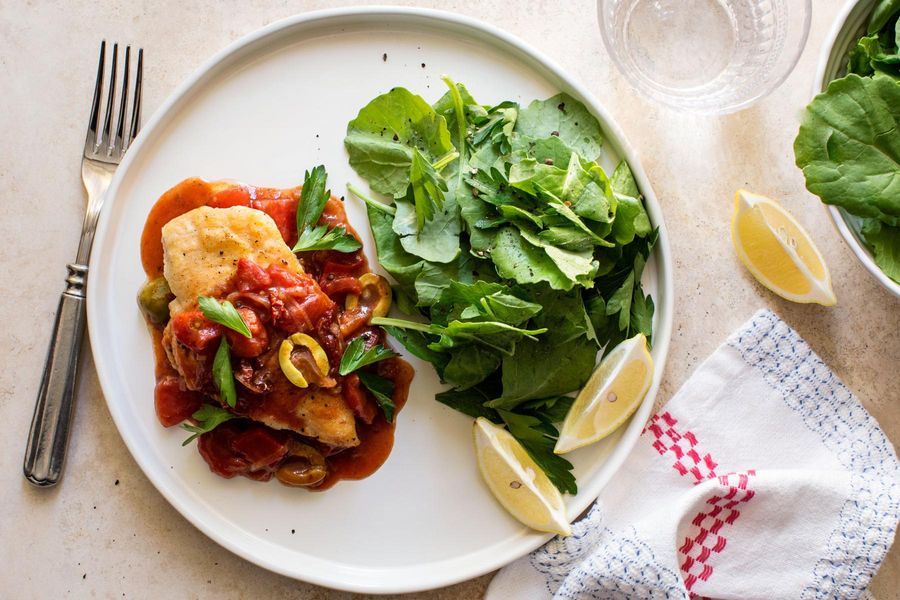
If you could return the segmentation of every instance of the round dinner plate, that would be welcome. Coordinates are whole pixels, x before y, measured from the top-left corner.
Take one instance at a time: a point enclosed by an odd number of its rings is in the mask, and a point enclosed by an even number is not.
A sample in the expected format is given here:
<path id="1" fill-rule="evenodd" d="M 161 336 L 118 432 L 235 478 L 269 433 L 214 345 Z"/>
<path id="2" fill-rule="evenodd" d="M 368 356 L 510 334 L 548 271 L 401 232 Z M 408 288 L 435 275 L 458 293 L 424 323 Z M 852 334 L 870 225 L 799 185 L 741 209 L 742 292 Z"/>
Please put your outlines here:
<path id="1" fill-rule="evenodd" d="M 471 419 L 433 400 L 442 387 L 430 365 L 406 355 L 417 371 L 407 406 L 399 416 L 394 449 L 386 464 L 367 480 L 342 482 L 322 494 L 238 478 L 228 481 L 212 474 L 194 447 L 183 448 L 184 430 L 159 426 L 153 409 L 154 365 L 151 342 L 134 299 L 145 278 L 140 265 L 139 238 L 150 207 L 164 191 L 185 178 L 231 179 L 262 186 L 289 187 L 301 183 L 304 170 L 324 163 L 333 193 L 344 194 L 346 181 L 365 186 L 349 166 L 343 143 L 346 125 L 369 100 L 395 86 L 405 86 L 431 103 L 444 93 L 443 73 L 464 84 L 484 104 L 510 99 L 524 103 L 565 91 L 584 101 L 601 122 L 607 137 L 603 162 L 610 169 L 621 156 L 628 160 L 642 191 L 651 220 L 660 230 L 659 242 L 643 279 L 656 304 L 653 355 L 656 367 L 653 386 L 630 424 L 602 443 L 571 453 L 580 493 L 567 499 L 568 515 L 573 519 L 588 507 L 633 447 L 651 410 L 664 365 L 671 332 L 673 294 L 669 248 L 660 208 L 639 161 L 608 114 L 579 84 L 543 56 L 510 35 L 472 19 L 428 9 L 362 8 L 309 13 L 280 21 L 247 36 L 217 54 L 185 81 L 146 126 L 115 174 L 97 232 L 88 287 L 88 317 L 94 359 L 110 412 L 127 446 L 149 479 L 177 510 L 213 540 L 250 561 L 281 574 L 343 590 L 380 593 L 409 592 L 452 584 L 494 570 L 534 549 L 550 537 L 525 528 L 505 513 L 480 479 L 473 451 Z M 349 220 L 362 237 L 371 265 L 378 265 L 363 205 L 348 197 L 346 204 Z"/>

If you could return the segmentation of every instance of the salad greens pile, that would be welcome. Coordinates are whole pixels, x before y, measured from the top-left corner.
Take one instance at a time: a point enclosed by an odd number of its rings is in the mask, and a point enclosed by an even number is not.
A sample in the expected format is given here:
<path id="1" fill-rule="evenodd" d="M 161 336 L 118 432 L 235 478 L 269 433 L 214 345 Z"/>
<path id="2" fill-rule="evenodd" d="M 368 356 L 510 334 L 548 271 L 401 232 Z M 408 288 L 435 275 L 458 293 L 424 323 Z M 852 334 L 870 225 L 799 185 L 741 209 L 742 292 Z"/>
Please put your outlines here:
<path id="1" fill-rule="evenodd" d="M 571 464 L 552 452 L 558 433 L 554 424 L 564 419 L 573 399 L 564 395 L 580 388 L 593 372 L 598 352 L 640 332 L 650 338 L 654 303 L 641 289 L 641 275 L 656 238 L 630 169 L 623 160 L 609 176 L 599 164 L 604 140 L 600 125 L 581 102 L 563 93 L 522 107 L 510 100 L 493 106 L 479 104 L 465 87 L 444 78 L 449 90 L 432 105 L 404 88 L 396 88 L 371 100 L 348 125 L 345 143 L 352 166 L 374 191 L 390 197 L 390 203 L 375 201 L 350 185 L 350 190 L 365 202 L 380 264 L 393 276 L 395 305 L 416 320 L 377 318 L 371 322 L 385 327 L 410 353 L 433 364 L 440 378 L 454 387 L 437 396 L 437 400 L 472 417 L 483 416 L 508 428 L 563 493 L 577 492 Z"/>
<path id="2" fill-rule="evenodd" d="M 835 205 L 860 218 L 859 233 L 873 252 L 876 264 L 892 279 L 900 284 L 900 0 L 881 0 L 876 6 L 868 26 L 868 31 L 850 51 L 846 76 L 831 83 L 825 92 L 816 97 L 806 109 L 794 147 L 797 166 L 803 169 L 808 189 L 826 203 Z"/>

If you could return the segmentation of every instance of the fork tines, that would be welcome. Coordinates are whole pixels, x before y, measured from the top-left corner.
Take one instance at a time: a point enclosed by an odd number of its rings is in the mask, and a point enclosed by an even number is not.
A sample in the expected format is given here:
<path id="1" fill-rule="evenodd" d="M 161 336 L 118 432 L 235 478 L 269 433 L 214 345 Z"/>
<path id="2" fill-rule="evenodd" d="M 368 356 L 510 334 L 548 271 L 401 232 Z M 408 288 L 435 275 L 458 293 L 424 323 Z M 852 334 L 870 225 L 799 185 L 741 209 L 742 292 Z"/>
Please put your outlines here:
<path id="1" fill-rule="evenodd" d="M 100 108 L 106 62 L 106 40 L 101 42 L 98 68 L 88 129 L 85 143 L 84 156 L 98 160 L 112 160 L 117 163 L 139 131 L 141 120 L 143 49 L 137 49 L 137 63 L 133 89 L 130 118 L 126 122 L 128 107 L 131 56 L 131 46 L 125 47 L 124 62 L 121 75 L 121 91 L 117 114 L 117 123 L 114 135 L 112 130 L 117 89 L 118 44 L 114 42 L 111 54 L 110 73 L 102 128 L 98 128 L 100 121 Z"/>

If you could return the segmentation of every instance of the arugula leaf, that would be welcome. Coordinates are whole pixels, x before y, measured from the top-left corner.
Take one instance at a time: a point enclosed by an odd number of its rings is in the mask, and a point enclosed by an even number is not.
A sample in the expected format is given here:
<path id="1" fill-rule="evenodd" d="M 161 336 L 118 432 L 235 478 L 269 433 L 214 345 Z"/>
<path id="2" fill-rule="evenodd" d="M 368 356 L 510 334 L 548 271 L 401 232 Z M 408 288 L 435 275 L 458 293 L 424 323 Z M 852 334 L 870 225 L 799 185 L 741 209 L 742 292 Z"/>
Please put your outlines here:
<path id="1" fill-rule="evenodd" d="M 496 410 L 484 405 L 493 396 L 488 387 L 482 384 L 465 390 L 453 389 L 437 394 L 434 398 L 439 402 L 472 418 L 484 417 L 498 424 L 503 422 Z"/>
<path id="2" fill-rule="evenodd" d="M 190 424 L 182 423 L 180 427 L 193 434 L 182 443 L 182 446 L 186 446 L 202 434 L 207 433 L 211 431 L 224 422 L 238 417 L 234 414 L 222 408 L 209 404 L 205 404 L 193 414 L 192 418 L 198 422 L 197 426 Z"/>
<path id="3" fill-rule="evenodd" d="M 461 318 L 482 318 L 492 321 L 497 321 L 513 325 L 520 325 L 541 311 L 541 305 L 520 298 L 513 294 L 509 287 L 502 284 L 480 281 L 468 284 L 454 281 L 442 292 L 438 303 L 443 306 L 456 306 L 463 309 L 458 311 Z"/>
<path id="4" fill-rule="evenodd" d="M 444 202 L 444 194 L 447 190 L 447 185 L 431 164 L 425 157 L 418 148 L 413 147 L 410 171 L 410 185 L 414 201 L 416 216 L 417 227 L 420 232 L 426 221 L 432 218 L 436 210 L 442 209 Z"/>
<path id="5" fill-rule="evenodd" d="M 603 134 L 599 123 L 583 104 L 564 92 L 542 101 L 535 100 L 519 112 L 515 129 L 516 133 L 533 138 L 559 137 L 562 142 L 588 160 L 595 162 L 602 152 Z"/>
<path id="6" fill-rule="evenodd" d="M 554 453 L 553 449 L 558 438 L 558 433 L 554 426 L 534 416 L 518 414 L 505 410 L 496 411 L 506 424 L 511 434 L 520 442 L 531 457 L 546 474 L 550 480 L 561 493 L 577 494 L 577 484 L 572 471 L 574 467 L 569 461 Z"/>
<path id="7" fill-rule="evenodd" d="M 231 364 L 230 353 L 230 348 L 226 337 L 222 335 L 220 343 L 214 358 L 212 370 L 213 380 L 216 387 L 219 391 L 223 400 L 231 407 L 235 407 L 237 396 L 234 376 Z"/>
<path id="8" fill-rule="evenodd" d="M 435 326 L 433 331 L 440 334 L 439 341 L 429 345 L 433 349 L 442 350 L 475 343 L 481 344 L 509 356 L 513 354 L 517 342 L 523 338 L 538 342 L 536 336 L 546 332 L 547 328 L 531 329 L 523 329 L 504 323 L 493 321 L 484 321 L 468 322 L 453 320 L 446 327 Z"/>
<path id="9" fill-rule="evenodd" d="M 457 115 L 457 100 L 451 89 L 449 90 L 432 105 L 436 113 L 444 117 L 450 134 L 452 143 L 455 148 L 459 149 L 465 141 L 466 135 L 465 126 L 460 127 Z M 487 114 L 485 110 L 472 96 L 463 83 L 456 83 L 455 85 L 463 111 L 463 119 L 467 121 Z M 449 87 L 452 83 L 446 76 L 441 79 Z"/>
<path id="10" fill-rule="evenodd" d="M 650 233 L 652 228 L 645 208 L 640 200 L 641 196 L 627 161 L 621 160 L 610 178 L 610 183 L 617 202 L 615 219 L 613 223 L 612 233 L 617 243 L 623 245 L 631 243 L 635 236 L 644 237 Z"/>
<path id="11" fill-rule="evenodd" d="M 581 388 L 591 375 L 596 364 L 597 345 L 585 337 L 579 337 L 572 341 L 550 345 L 545 341 L 521 340 L 516 346 L 514 355 L 504 356 L 502 366 L 503 396 L 488 403 L 491 407 L 508 409 L 516 407 L 523 401 L 564 394 Z"/>
<path id="12" fill-rule="evenodd" d="M 525 241 L 533 245 L 542 248 L 553 262 L 561 273 L 569 280 L 584 287 L 593 287 L 593 280 L 598 267 L 597 263 L 593 261 L 593 254 L 590 250 L 577 252 L 562 249 L 548 243 L 543 239 L 523 229 L 519 231 Z"/>
<path id="13" fill-rule="evenodd" d="M 517 411 L 523 414 L 531 414 L 545 421 L 552 423 L 557 423 L 564 420 L 576 398 L 569 396 L 555 396 L 551 397 L 524 402 L 517 407 Z"/>
<path id="14" fill-rule="evenodd" d="M 472 387 L 480 383 L 494 372 L 501 365 L 501 358 L 498 353 L 490 349 L 479 346 L 472 346 L 452 350 L 450 359 L 444 371 L 444 378 L 459 390 L 464 390 Z"/>
<path id="15" fill-rule="evenodd" d="M 198 302 L 199 306 L 204 316 L 211 321 L 218 323 L 243 335 L 249 339 L 252 335 L 247 325 L 244 321 L 240 314 L 230 301 L 226 300 L 220 303 L 220 302 L 212 298 L 204 296 L 198 296 Z"/>
<path id="16" fill-rule="evenodd" d="M 372 393 L 383 413 L 387 422 L 392 423 L 394 418 L 395 404 L 392 397 L 394 392 L 395 386 L 393 382 L 388 379 L 367 371 L 359 371 L 357 374 L 362 384 Z"/>
<path id="17" fill-rule="evenodd" d="M 396 212 L 392 225 L 394 233 L 399 237 L 400 243 L 406 251 L 427 261 L 438 263 L 450 263 L 460 255 L 460 235 L 461 227 L 456 200 L 449 193 L 442 203 L 442 207 L 436 212 L 430 213 L 427 221 L 422 225 L 418 224 L 418 205 L 407 198 L 395 200 Z"/>
<path id="18" fill-rule="evenodd" d="M 350 163 L 356 172 L 367 181 L 373 190 L 398 198 L 405 196 L 410 182 L 410 169 L 413 158 L 413 148 L 417 149 L 431 162 L 454 150 L 444 117 L 439 115 L 421 97 L 399 87 L 377 97 L 361 109 L 357 117 L 348 124 L 347 133 L 344 142 L 349 154 Z"/>
<path id="19" fill-rule="evenodd" d="M 446 351 L 456 347 L 480 344 L 509 355 L 513 353 L 517 341 L 524 337 L 529 339 L 536 340 L 535 336 L 547 332 L 546 328 L 527 330 L 504 323 L 493 321 L 465 321 L 453 320 L 446 325 L 426 324 L 398 319 L 382 317 L 376 317 L 369 322 L 373 325 L 388 326 L 408 329 L 438 336 L 438 340 L 429 344 L 428 348 L 436 352 Z"/>
<path id="20" fill-rule="evenodd" d="M 392 326 L 384 326 L 384 329 L 412 354 L 417 357 L 433 364 L 438 372 L 439 376 L 443 379 L 443 371 L 449 361 L 449 358 L 446 353 L 432 350 L 428 345 L 432 342 L 426 336 L 426 334 L 420 331 Z"/>
<path id="21" fill-rule="evenodd" d="M 548 328 L 548 333 L 542 338 L 552 345 L 564 344 L 584 336 L 591 337 L 590 327 L 585 312 L 581 289 L 577 288 L 567 292 L 553 290 L 545 286 L 533 290 L 532 299 L 544 307 L 542 311 L 536 315 L 532 323 L 535 326 Z"/>
<path id="22" fill-rule="evenodd" d="M 877 218 L 890 225 L 900 225 L 900 136 L 895 133 L 900 130 L 900 86 L 895 79 L 885 75 L 866 78 L 851 74 L 830 84 L 825 92 L 816 97 L 806 109 L 794 147 L 796 163 L 803 171 L 808 189 L 828 204 L 840 206 L 856 216 Z"/>
<path id="23" fill-rule="evenodd" d="M 501 277 L 514 280 L 521 284 L 532 284 L 542 282 L 547 282 L 555 289 L 569 290 L 575 285 L 575 281 L 565 275 L 543 249 L 533 245 L 524 239 L 519 230 L 514 227 L 507 226 L 500 229 L 494 237 L 490 250 L 490 255 L 498 273 Z"/>
<path id="24" fill-rule="evenodd" d="M 538 238 L 543 242 L 558 247 L 558 248 L 575 252 L 580 252 L 593 249 L 594 245 L 593 235 L 572 227 L 562 226 L 551 226 L 538 233 Z"/>
<path id="25" fill-rule="evenodd" d="M 379 344 L 367 349 L 365 348 L 366 340 L 361 336 L 352 340 L 347 346 L 343 354 L 340 362 L 338 371 L 340 375 L 344 376 L 359 369 L 364 366 L 389 358 L 397 356 L 395 352 Z"/>
<path id="26" fill-rule="evenodd" d="M 606 315 L 609 316 L 619 313 L 618 328 L 626 331 L 630 323 L 632 300 L 634 293 L 635 275 L 633 270 L 628 273 L 625 280 L 621 285 L 606 302 Z"/>
<path id="27" fill-rule="evenodd" d="M 315 227 L 302 230 L 295 245 L 291 251 L 296 252 L 303 251 L 330 250 L 348 253 L 359 249 L 363 246 L 358 240 L 348 233 L 343 225 L 339 225 L 329 230 L 325 224 Z"/>

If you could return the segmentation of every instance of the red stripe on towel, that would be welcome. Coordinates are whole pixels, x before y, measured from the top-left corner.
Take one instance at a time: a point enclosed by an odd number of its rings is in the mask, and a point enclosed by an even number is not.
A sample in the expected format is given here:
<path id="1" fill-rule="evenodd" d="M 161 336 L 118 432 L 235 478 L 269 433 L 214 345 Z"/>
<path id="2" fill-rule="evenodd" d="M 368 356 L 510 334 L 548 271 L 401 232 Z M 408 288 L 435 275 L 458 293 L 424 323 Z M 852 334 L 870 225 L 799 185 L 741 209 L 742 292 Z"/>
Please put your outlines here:
<path id="1" fill-rule="evenodd" d="M 664 412 L 653 416 L 643 432 L 652 434 L 653 440 L 652 446 L 662 457 L 670 453 L 675 459 L 671 466 L 682 476 L 690 476 L 694 485 L 716 479 L 721 487 L 705 501 L 705 508 L 699 511 L 691 522 L 692 533 L 686 536 L 677 551 L 683 558 L 680 567 L 686 588 L 692 599 L 701 597 L 691 591 L 698 581 L 708 581 L 715 569 L 708 561 L 712 555 L 721 553 L 727 545 L 727 538 L 722 532 L 735 522 L 741 514 L 737 507 L 748 502 L 756 495 L 750 487 L 751 478 L 757 474 L 753 469 L 742 472 L 730 472 L 718 476 L 715 471 L 719 465 L 708 452 L 703 454 L 696 448 L 699 444 L 696 435 L 691 431 L 681 431 L 677 428 L 678 422 L 670 413 Z"/>

